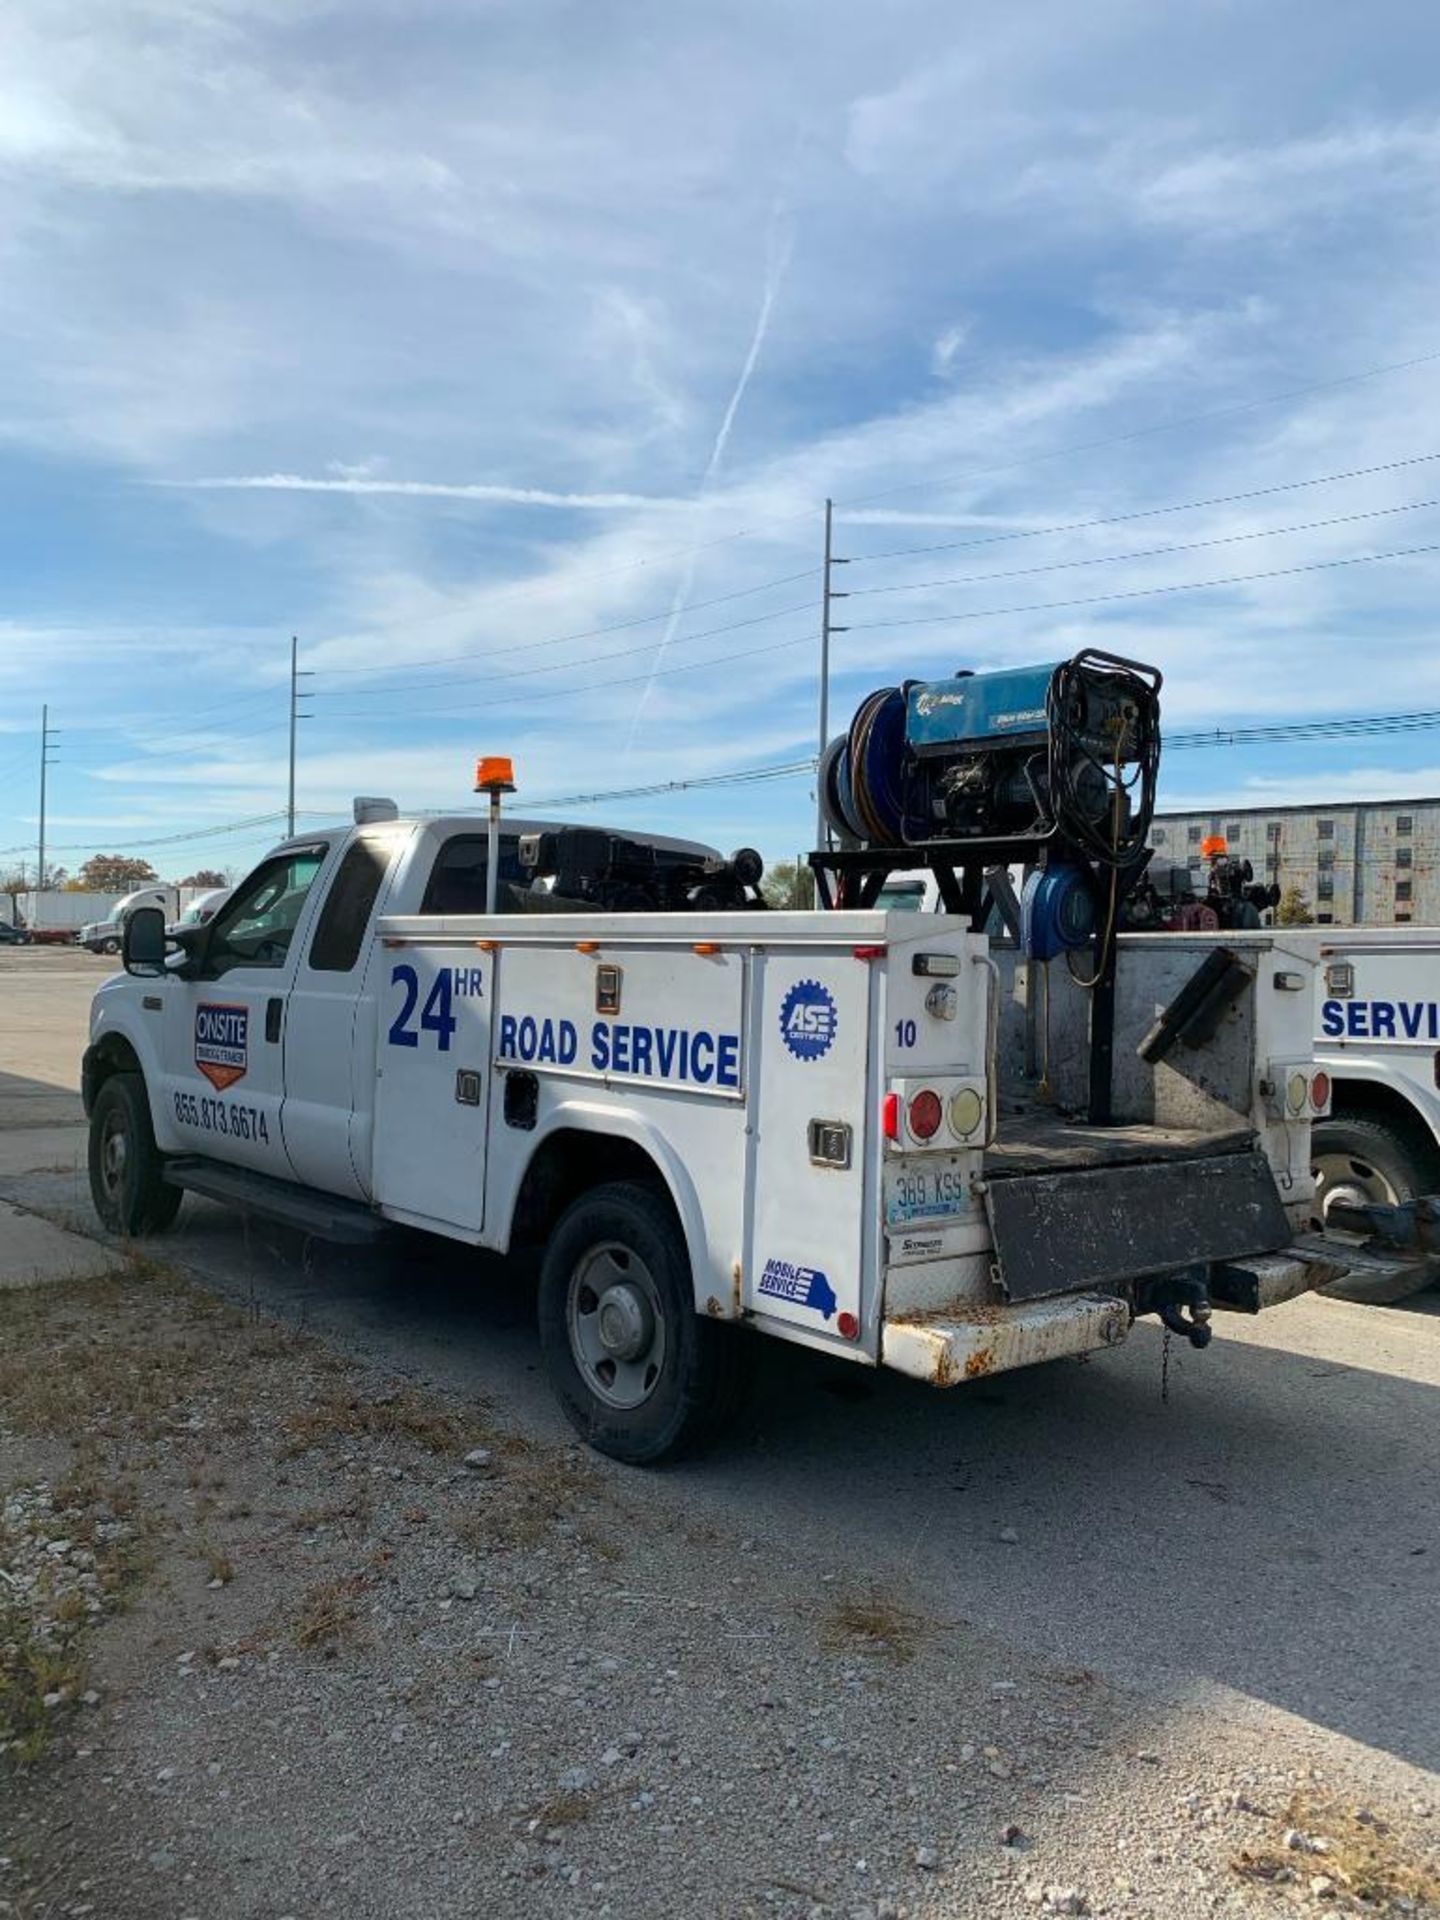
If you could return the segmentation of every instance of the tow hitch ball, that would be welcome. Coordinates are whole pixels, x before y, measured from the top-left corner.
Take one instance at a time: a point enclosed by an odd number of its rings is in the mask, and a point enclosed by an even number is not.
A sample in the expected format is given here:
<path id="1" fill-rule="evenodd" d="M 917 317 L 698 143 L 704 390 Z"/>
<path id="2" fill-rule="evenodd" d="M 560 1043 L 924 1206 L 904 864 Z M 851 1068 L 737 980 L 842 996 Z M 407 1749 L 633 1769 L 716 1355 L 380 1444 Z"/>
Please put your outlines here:
<path id="1" fill-rule="evenodd" d="M 1203 1275 L 1192 1273 L 1171 1274 L 1155 1282 L 1148 1293 L 1147 1309 L 1157 1312 L 1165 1327 L 1172 1333 L 1184 1336 L 1197 1350 L 1208 1346 L 1213 1336 L 1211 1321 L 1212 1311 L 1207 1281 Z"/>

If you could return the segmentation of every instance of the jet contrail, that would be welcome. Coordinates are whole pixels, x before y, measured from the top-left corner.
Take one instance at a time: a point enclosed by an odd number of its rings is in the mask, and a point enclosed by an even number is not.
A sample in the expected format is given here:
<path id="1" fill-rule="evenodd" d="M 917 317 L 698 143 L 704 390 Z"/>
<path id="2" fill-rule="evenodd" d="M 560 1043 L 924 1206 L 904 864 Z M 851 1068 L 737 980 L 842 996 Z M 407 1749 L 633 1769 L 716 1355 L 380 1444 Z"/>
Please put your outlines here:
<path id="1" fill-rule="evenodd" d="M 767 334 L 773 307 L 789 264 L 793 246 L 793 229 L 782 228 L 783 206 L 778 200 L 772 210 L 767 246 L 767 270 L 761 301 L 749 346 L 714 440 L 698 491 L 697 502 L 702 504 L 719 470 L 738 413 Z M 677 627 L 689 604 L 698 562 L 693 552 L 682 570 L 648 678 L 637 703 L 626 744 L 627 757 L 632 750 L 655 677 L 663 663 Z"/>
<path id="2" fill-rule="evenodd" d="M 151 485 L 184 490 L 251 490 L 446 498 L 529 506 L 607 511 L 690 506 L 690 501 L 626 493 L 569 493 L 497 484 L 431 482 L 427 481 L 371 479 L 362 477 L 325 478 L 283 473 L 154 481 Z"/>

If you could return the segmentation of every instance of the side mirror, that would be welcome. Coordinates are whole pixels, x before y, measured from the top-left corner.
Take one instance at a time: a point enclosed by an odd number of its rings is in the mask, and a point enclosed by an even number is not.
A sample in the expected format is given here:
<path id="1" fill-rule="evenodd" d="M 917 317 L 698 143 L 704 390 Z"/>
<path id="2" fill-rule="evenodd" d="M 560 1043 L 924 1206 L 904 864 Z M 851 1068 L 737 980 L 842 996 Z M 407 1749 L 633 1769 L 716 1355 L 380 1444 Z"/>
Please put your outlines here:
<path id="1" fill-rule="evenodd" d="M 166 950 L 165 915 L 159 907 L 143 907 L 135 910 L 127 917 L 122 936 L 122 964 L 127 973 L 142 975 L 163 973 Z"/>

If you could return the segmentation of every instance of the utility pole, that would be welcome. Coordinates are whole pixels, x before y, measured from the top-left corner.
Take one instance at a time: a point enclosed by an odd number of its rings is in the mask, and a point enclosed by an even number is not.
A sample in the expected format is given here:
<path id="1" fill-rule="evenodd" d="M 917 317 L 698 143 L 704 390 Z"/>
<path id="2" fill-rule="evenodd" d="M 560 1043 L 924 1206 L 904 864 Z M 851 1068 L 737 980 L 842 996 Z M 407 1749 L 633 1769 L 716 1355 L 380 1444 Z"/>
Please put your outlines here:
<path id="1" fill-rule="evenodd" d="M 48 704 L 42 706 L 42 731 L 40 768 L 37 891 L 43 891 L 45 886 L 45 854 L 48 768 L 53 764 L 52 745 L 60 730 L 48 724 Z"/>
<path id="2" fill-rule="evenodd" d="M 817 778 L 817 848 L 823 848 L 830 844 L 820 779 L 825 751 L 829 743 L 829 697 L 830 641 L 833 634 L 847 632 L 848 627 L 835 625 L 831 618 L 832 601 L 849 596 L 833 588 L 832 577 L 834 567 L 850 563 L 845 559 L 837 558 L 833 552 L 833 501 L 827 497 L 825 504 L 820 649 Z"/>
<path id="3" fill-rule="evenodd" d="M 289 767 L 287 813 L 287 837 L 293 837 L 295 827 L 296 761 L 297 729 L 300 721 L 314 716 L 308 712 L 302 711 L 299 704 L 302 699 L 314 698 L 310 692 L 299 689 L 298 682 L 301 677 L 313 677 L 313 672 L 298 670 L 298 638 L 292 634 L 290 660 L 289 742 Z"/>

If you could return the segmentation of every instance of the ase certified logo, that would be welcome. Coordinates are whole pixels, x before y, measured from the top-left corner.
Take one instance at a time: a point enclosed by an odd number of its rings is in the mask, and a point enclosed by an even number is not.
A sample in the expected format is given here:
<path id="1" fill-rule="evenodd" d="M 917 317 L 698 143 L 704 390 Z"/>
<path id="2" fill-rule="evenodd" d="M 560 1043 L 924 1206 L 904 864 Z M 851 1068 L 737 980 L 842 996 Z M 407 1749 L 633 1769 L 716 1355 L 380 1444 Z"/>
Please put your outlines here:
<path id="1" fill-rule="evenodd" d="M 837 1032 L 838 1016 L 834 1000 L 828 989 L 812 978 L 794 983 L 785 996 L 780 1010 L 780 1026 L 785 1045 L 794 1058 L 807 1061 L 819 1059 L 829 1051 Z"/>

